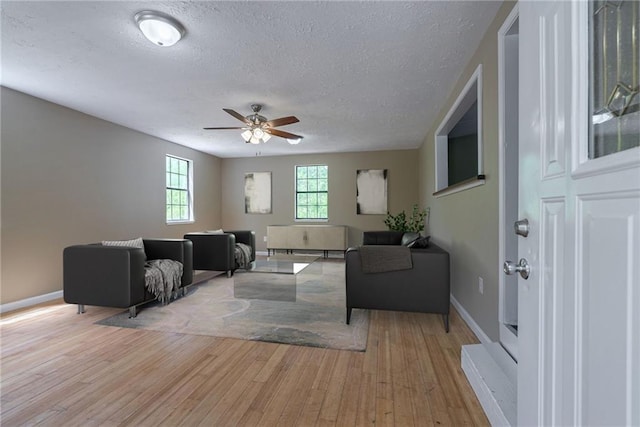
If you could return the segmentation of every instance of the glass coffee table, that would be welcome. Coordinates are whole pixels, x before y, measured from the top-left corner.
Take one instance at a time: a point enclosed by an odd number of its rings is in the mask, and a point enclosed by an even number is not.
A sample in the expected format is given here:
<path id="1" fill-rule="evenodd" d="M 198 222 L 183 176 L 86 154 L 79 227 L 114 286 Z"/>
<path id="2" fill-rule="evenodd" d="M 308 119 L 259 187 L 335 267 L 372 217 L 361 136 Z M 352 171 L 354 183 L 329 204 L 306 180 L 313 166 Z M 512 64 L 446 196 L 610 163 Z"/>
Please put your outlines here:
<path id="1" fill-rule="evenodd" d="M 266 257 L 259 257 L 251 268 L 247 270 L 236 270 L 234 276 L 234 297 L 241 299 L 251 299 L 296 302 L 296 287 L 299 279 L 299 275 L 321 273 L 321 266 L 316 261 L 321 257 L 317 256 L 279 254 Z"/>
<path id="2" fill-rule="evenodd" d="M 253 268 L 247 271 L 251 273 L 264 273 L 297 274 L 309 266 L 319 258 L 318 256 L 292 255 L 274 255 L 260 259 L 256 259 Z"/>

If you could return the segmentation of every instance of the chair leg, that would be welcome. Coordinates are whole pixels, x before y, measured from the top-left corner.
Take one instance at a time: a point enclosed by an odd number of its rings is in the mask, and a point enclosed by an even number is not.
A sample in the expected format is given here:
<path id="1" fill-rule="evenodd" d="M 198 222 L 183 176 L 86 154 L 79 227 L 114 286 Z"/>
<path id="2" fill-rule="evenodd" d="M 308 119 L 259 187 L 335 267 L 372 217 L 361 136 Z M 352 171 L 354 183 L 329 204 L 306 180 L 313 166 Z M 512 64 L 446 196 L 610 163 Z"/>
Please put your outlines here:
<path id="1" fill-rule="evenodd" d="M 135 318 L 137 315 L 137 307 L 135 306 L 131 306 L 133 307 L 129 307 L 129 318 Z"/>
<path id="2" fill-rule="evenodd" d="M 226 274 L 227 276 L 227 278 L 231 278 L 233 274 L 233 270 L 227 270 Z"/>
<path id="3" fill-rule="evenodd" d="M 449 333 L 449 314 L 444 314 L 443 316 L 445 329 L 446 333 Z"/>
<path id="4" fill-rule="evenodd" d="M 77 314 L 80 314 L 85 313 L 85 308 L 84 304 L 78 304 L 78 307 Z"/>
<path id="5" fill-rule="evenodd" d="M 346 324 L 348 325 L 350 323 L 350 319 L 352 311 L 352 309 L 351 307 L 347 307 L 346 318 Z"/>

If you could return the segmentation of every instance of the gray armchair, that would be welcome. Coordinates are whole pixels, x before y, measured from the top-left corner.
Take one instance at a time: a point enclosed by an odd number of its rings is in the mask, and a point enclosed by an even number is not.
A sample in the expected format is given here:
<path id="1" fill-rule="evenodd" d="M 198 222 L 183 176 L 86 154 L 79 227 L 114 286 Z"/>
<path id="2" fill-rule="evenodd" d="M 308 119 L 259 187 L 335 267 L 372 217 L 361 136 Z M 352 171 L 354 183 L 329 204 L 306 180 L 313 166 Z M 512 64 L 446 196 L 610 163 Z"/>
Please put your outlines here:
<path id="1" fill-rule="evenodd" d="M 450 286 L 449 253 L 431 242 L 427 248 L 410 249 L 412 268 L 400 270 L 371 273 L 364 272 L 359 248 L 349 248 L 345 254 L 346 270 L 346 312 L 347 325 L 350 321 L 352 308 L 404 311 L 442 314 L 446 332 L 449 328 Z M 365 232 L 364 241 L 369 244 L 376 242 L 387 244 L 394 242 L 398 245 L 402 238 L 402 233 L 381 231 L 383 232 Z"/>
<path id="2" fill-rule="evenodd" d="M 226 231 L 222 233 L 193 232 L 185 234 L 184 238 L 190 240 L 193 244 L 193 269 L 199 270 L 225 271 L 230 278 L 236 269 L 236 261 L 235 257 L 236 243 L 243 243 L 251 248 L 250 262 L 255 261 L 255 231 L 240 230 L 238 231 Z"/>
<path id="3" fill-rule="evenodd" d="M 139 306 L 156 299 L 145 287 L 145 260 L 170 259 L 181 262 L 184 266 L 181 281 L 181 290 L 193 282 L 192 245 L 190 241 L 182 239 L 143 239 L 144 249 L 120 246 L 104 246 L 100 244 L 75 245 L 65 248 L 63 254 L 63 291 L 64 301 L 71 304 L 78 304 L 78 313 L 83 313 L 85 305 L 122 308 L 129 308 L 130 317 L 135 317 Z"/>

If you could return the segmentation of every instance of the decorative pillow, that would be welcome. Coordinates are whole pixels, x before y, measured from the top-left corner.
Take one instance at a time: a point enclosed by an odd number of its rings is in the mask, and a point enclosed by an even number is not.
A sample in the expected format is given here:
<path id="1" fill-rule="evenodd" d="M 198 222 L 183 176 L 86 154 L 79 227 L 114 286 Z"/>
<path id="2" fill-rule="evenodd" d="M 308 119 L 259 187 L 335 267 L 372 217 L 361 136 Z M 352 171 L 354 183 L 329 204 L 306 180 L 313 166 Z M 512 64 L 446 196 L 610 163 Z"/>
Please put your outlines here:
<path id="1" fill-rule="evenodd" d="M 205 233 L 216 234 L 224 234 L 224 231 L 221 229 L 217 229 L 219 230 L 206 230 Z"/>
<path id="2" fill-rule="evenodd" d="M 415 242 L 420 236 L 419 233 L 411 232 L 405 232 L 402 237 L 401 244 L 402 246 L 406 246 L 410 247 L 411 243 Z"/>
<path id="3" fill-rule="evenodd" d="M 429 245 L 430 236 L 425 236 L 427 237 L 421 237 L 412 242 L 408 245 L 408 247 L 413 248 L 427 248 Z"/>
<path id="4" fill-rule="evenodd" d="M 110 246 L 129 247 L 142 248 L 144 253 L 144 246 L 143 239 L 140 237 L 135 239 L 130 240 L 114 241 L 102 241 L 102 246 Z M 146 253 L 145 255 L 145 261 L 146 259 Z"/>

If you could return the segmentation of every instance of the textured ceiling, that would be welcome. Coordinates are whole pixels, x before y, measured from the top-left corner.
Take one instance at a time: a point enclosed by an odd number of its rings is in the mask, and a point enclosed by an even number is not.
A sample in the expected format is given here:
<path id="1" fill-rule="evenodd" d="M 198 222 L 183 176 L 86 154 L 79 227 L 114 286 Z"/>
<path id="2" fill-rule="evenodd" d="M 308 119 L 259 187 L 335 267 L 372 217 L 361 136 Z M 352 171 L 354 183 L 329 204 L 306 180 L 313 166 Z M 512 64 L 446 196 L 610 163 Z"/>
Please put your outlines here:
<path id="1" fill-rule="evenodd" d="M 74 1 L 64 2 L 2 1 L 1 85 L 152 135 L 222 157 L 316 153 L 418 148 L 423 141 L 429 127 L 498 10 L 501 2 L 478 1 L 360 2 L 184 2 Z M 205 131 L 202 127 L 242 125 L 221 108 L 230 108 L 248 116 L 252 102 L 265 104 L 261 113 L 269 119 L 295 114 L 301 122 L 279 128 L 305 137 L 298 146 L 290 146 L 284 139 L 274 138 L 259 147 L 244 143 L 237 130 Z M 178 19 L 188 31 L 184 39 L 172 47 L 160 48 L 147 41 L 137 28 L 132 16 L 144 9 L 163 11 Z"/>

